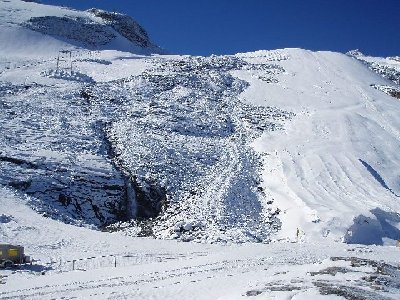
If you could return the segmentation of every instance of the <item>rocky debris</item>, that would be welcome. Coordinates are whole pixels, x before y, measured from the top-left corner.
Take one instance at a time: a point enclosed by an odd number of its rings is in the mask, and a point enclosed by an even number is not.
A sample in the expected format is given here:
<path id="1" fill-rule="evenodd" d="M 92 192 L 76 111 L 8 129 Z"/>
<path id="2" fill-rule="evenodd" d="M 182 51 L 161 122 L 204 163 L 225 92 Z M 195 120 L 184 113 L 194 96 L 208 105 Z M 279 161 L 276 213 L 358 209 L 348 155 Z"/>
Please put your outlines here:
<path id="1" fill-rule="evenodd" d="M 79 58 L 81 59 L 77 59 L 74 61 L 80 62 L 97 63 L 97 64 L 106 65 L 111 65 L 112 63 L 111 61 L 97 58 Z"/>
<path id="2" fill-rule="evenodd" d="M 267 76 L 258 76 L 258 80 L 259 79 L 267 83 L 279 83 L 279 80 L 275 78 Z"/>
<path id="3" fill-rule="evenodd" d="M 246 296 L 250 297 L 255 296 L 257 296 L 263 293 L 263 291 L 257 290 L 251 290 L 246 292 Z"/>
<path id="4" fill-rule="evenodd" d="M 225 71 L 237 68 L 252 70 L 252 65 L 234 57 L 213 57 L 208 58 L 190 57 L 179 60 L 154 60 L 153 66 L 142 74 L 113 82 L 98 84 L 85 94 L 110 120 L 107 136 L 112 146 L 116 164 L 129 173 L 133 181 L 152 182 L 164 189 L 168 205 L 164 205 L 161 214 L 152 219 L 154 235 L 158 237 L 177 238 L 182 240 L 211 241 L 215 240 L 266 241 L 271 231 L 278 230 L 276 215 L 269 210 L 263 198 L 265 194 L 259 191 L 259 158 L 249 145 L 257 137 L 265 131 L 282 130 L 284 123 L 292 118 L 293 114 L 274 107 L 256 107 L 241 102 L 237 96 L 247 87 L 247 83 L 233 77 Z M 255 70 L 278 70 L 274 65 L 254 65 Z M 176 226 L 181 223 L 188 224 L 191 219 L 202 226 Z M 138 211 L 137 218 L 146 217 Z"/>
<path id="5" fill-rule="evenodd" d="M 249 297 L 256 296 L 266 292 L 284 292 L 297 291 L 302 290 L 302 287 L 297 286 L 278 282 L 279 283 L 275 283 L 267 284 L 265 288 L 263 289 L 257 290 L 259 289 L 250 290 L 245 293 L 245 295 Z"/>
<path id="6" fill-rule="evenodd" d="M 249 84 L 232 76 L 228 71 L 237 69 L 264 73 L 272 78 L 285 70 L 272 63 L 253 65 L 235 56 L 207 57 L 186 57 L 179 60 L 152 59 L 150 68 L 140 75 L 109 82 L 97 83 L 84 80 L 70 80 L 68 84 L 54 89 L 38 86 L 26 90 L 10 86 L 1 87 L 0 91 L 13 90 L 2 99 L 3 111 L 3 142 L 6 146 L 2 154 L 0 183 L 31 195 L 36 209 L 52 217 L 71 223 L 83 223 L 103 227 L 119 221 L 136 220 L 131 231 L 135 234 L 202 242 L 240 242 L 249 241 L 264 242 L 269 240 L 270 233 L 279 229 L 278 210 L 271 210 L 271 202 L 260 188 L 261 159 L 249 145 L 265 131 L 283 130 L 285 124 L 294 114 L 275 107 L 258 107 L 241 102 L 238 96 Z"/>
<path id="7" fill-rule="evenodd" d="M 8 223 L 12 221 L 13 219 L 13 217 L 9 215 L 1 214 L 0 217 L 0 223 Z"/>
<path id="8" fill-rule="evenodd" d="M 392 90 L 388 92 L 390 93 L 389 94 L 393 97 L 398 98 L 396 99 L 400 99 L 400 91 L 398 90 Z"/>
<path id="9" fill-rule="evenodd" d="M 376 292 L 367 290 L 354 286 L 350 286 L 339 284 L 334 285 L 330 282 L 317 281 L 313 283 L 319 290 L 322 295 L 334 295 L 342 297 L 349 300 L 388 300 L 393 298 L 386 297 L 381 295 Z"/>
<path id="10" fill-rule="evenodd" d="M 325 269 L 315 272 L 310 272 L 311 277 L 312 276 L 321 275 L 330 275 L 334 276 L 339 273 L 346 273 L 351 272 L 353 271 L 348 268 L 343 267 L 339 267 L 333 266 L 335 267 L 329 267 Z"/>
<path id="11" fill-rule="evenodd" d="M 10 157 L 4 156 L 0 156 L 0 161 L 4 162 L 8 162 L 17 165 L 21 166 L 26 166 L 27 168 L 36 169 L 38 168 L 36 164 L 33 163 L 23 159 Z"/>
<path id="12" fill-rule="evenodd" d="M 391 86 L 379 85 L 371 85 L 372 87 L 385 93 L 395 98 L 400 99 L 400 88 L 396 88 Z"/>
<path id="13" fill-rule="evenodd" d="M 388 66 L 381 65 L 377 63 L 373 62 L 369 63 L 367 63 L 368 67 L 375 72 L 385 78 L 389 80 L 394 82 L 395 84 L 400 85 L 400 70 L 396 68 Z"/>
<path id="14" fill-rule="evenodd" d="M 253 296 L 257 296 L 264 293 L 270 295 L 272 292 L 275 297 L 280 298 L 280 292 L 302 291 L 300 293 L 317 289 L 321 295 L 333 295 L 343 297 L 344 299 L 357 300 L 394 299 L 389 295 L 397 295 L 400 290 L 400 267 L 383 262 L 364 258 L 354 257 L 331 257 L 326 267 L 319 271 L 312 271 L 307 273 L 307 276 L 299 277 L 297 269 L 293 279 L 277 280 L 271 281 L 260 287 L 255 288 L 246 292 L 245 295 L 249 297 Z M 280 276 L 289 272 L 281 272 L 275 273 L 274 276 Z"/>
<path id="15" fill-rule="evenodd" d="M 250 290 L 245 293 L 245 296 L 250 297 L 256 296 L 266 293 L 264 294 L 269 294 L 272 292 L 285 292 L 300 291 L 309 288 L 300 280 L 291 280 L 294 281 L 290 283 L 279 280 L 267 283 L 264 287 Z"/>
<path id="16" fill-rule="evenodd" d="M 212 55 L 208 57 L 194 56 L 180 59 L 176 59 L 165 61 L 159 61 L 154 67 L 149 69 L 148 72 L 153 73 L 161 73 L 165 74 L 174 73 L 180 74 L 185 73 L 190 73 L 195 74 L 202 73 L 213 70 L 215 71 L 226 72 L 232 70 L 238 70 L 242 69 L 246 66 L 248 66 L 248 63 L 241 59 L 234 56 L 218 56 Z"/>
<path id="17" fill-rule="evenodd" d="M 400 62 L 400 56 L 394 56 L 392 57 L 388 57 L 389 60 L 394 60 L 392 61 Z"/>
<path id="18" fill-rule="evenodd" d="M 347 52 L 346 51 L 346 55 L 351 56 L 357 58 L 357 57 L 361 57 L 366 56 L 358 49 L 353 49 L 355 50 L 351 50 Z"/>
<path id="19" fill-rule="evenodd" d="M 360 61 L 366 65 L 370 69 L 381 76 L 391 81 L 397 85 L 400 85 L 400 66 L 398 65 L 399 57 L 389 57 L 385 59 L 387 61 L 383 62 L 373 61 L 374 62 L 369 61 L 367 57 L 363 54 L 357 50 L 347 52 L 346 54 Z M 392 61 L 392 63 L 389 62 Z"/>
<path id="20" fill-rule="evenodd" d="M 334 276 L 339 273 L 344 273 L 355 272 L 360 274 L 360 278 L 357 280 L 351 281 L 349 285 L 335 284 L 331 281 L 323 280 L 318 280 L 313 282 L 314 285 L 319 288 L 321 294 L 326 295 L 336 295 L 344 297 L 346 299 L 392 299 L 385 296 L 385 292 L 397 293 L 400 289 L 400 267 L 379 261 L 356 257 L 332 257 L 331 260 L 335 262 L 338 261 L 350 262 L 350 267 L 330 267 L 318 272 L 311 272 L 310 275 L 312 276 L 328 274 Z M 373 268 L 372 272 L 367 272 L 362 268 L 369 267 Z"/>
<path id="21" fill-rule="evenodd" d="M 61 69 L 57 70 L 51 69 L 52 70 L 48 70 L 41 72 L 41 75 L 45 77 L 60 79 L 64 80 L 77 81 L 89 83 L 93 83 L 94 81 L 91 77 L 85 74 L 75 71 L 69 71 Z"/>
<path id="22" fill-rule="evenodd" d="M 3 97 L 13 95 L 17 95 L 23 93 L 32 88 L 37 88 L 42 87 L 44 86 L 35 83 L 22 85 L 15 85 L 11 83 L 7 82 L 0 82 L 0 97 Z M 0 104 L 2 108 L 9 109 L 12 107 L 5 102 L 6 101 L 0 100 Z"/>
<path id="23" fill-rule="evenodd" d="M 285 70 L 280 66 L 274 63 L 260 64 L 254 64 L 246 62 L 244 59 L 236 56 L 218 56 L 212 55 L 208 57 L 195 56 L 188 58 L 176 59 L 165 61 L 159 61 L 155 67 L 149 69 L 148 72 L 153 73 L 160 73 L 164 74 L 177 73 L 179 74 L 184 73 L 190 73 L 195 74 L 204 73 L 204 71 L 216 71 L 220 73 L 235 70 L 264 71 L 266 75 L 274 76 L 283 73 Z"/>

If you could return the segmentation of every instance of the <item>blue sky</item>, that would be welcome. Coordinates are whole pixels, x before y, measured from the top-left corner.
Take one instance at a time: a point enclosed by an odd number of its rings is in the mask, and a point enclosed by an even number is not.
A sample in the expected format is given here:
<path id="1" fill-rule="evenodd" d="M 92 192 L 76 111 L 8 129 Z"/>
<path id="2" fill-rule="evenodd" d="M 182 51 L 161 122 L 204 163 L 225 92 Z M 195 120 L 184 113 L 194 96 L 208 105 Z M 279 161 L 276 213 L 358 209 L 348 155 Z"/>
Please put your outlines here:
<path id="1" fill-rule="evenodd" d="M 153 42 L 173 53 L 201 55 L 218 54 L 230 54 L 265 49 L 273 49 L 289 47 L 296 47 L 314 50 L 328 50 L 344 52 L 357 48 L 367 54 L 381 56 L 400 55 L 400 0 L 196 0 L 143 0 L 139 1 L 77 0 L 42 0 L 47 4 L 63 5 L 80 9 L 96 7 L 128 14 L 140 23 L 148 32 Z"/>

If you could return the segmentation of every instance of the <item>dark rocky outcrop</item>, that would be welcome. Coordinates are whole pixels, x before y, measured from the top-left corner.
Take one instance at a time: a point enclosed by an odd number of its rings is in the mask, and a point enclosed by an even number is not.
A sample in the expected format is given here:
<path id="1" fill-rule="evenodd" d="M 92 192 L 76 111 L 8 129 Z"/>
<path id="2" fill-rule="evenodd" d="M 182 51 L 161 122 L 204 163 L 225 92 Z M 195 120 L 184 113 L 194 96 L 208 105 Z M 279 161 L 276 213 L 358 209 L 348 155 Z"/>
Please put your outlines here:
<path id="1" fill-rule="evenodd" d="M 148 35 L 144 28 L 141 26 L 129 16 L 117 13 L 112 12 L 108 12 L 100 9 L 93 8 L 89 10 L 87 10 L 95 16 L 103 19 L 106 24 L 110 26 L 116 31 L 131 42 L 135 43 L 144 48 L 151 46 L 151 43 Z"/>

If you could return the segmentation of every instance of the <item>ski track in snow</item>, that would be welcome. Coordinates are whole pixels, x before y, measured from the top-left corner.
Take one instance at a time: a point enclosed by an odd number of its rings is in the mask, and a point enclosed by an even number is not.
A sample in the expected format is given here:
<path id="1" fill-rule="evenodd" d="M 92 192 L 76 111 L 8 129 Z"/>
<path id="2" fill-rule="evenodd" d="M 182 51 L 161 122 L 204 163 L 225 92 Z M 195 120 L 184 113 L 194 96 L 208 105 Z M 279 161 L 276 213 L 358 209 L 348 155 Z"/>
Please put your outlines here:
<path id="1" fill-rule="evenodd" d="M 256 148 L 268 154 L 265 160 L 266 175 L 276 171 L 268 167 L 276 165 L 275 159 L 282 160 L 278 164 L 283 171 L 274 174 L 286 178 L 279 181 L 288 184 L 278 187 L 279 194 L 269 194 L 274 198 L 280 199 L 284 229 L 280 233 L 282 237 L 295 238 L 297 227 L 308 235 L 313 235 L 315 229 L 324 235 L 330 235 L 335 239 L 341 239 L 334 231 L 344 232 L 351 224 L 355 211 L 360 211 L 360 215 L 371 215 L 370 210 L 380 206 L 389 213 L 397 210 L 397 200 L 393 188 L 398 186 L 396 182 L 399 174 L 389 173 L 398 160 L 397 146 L 382 148 L 382 145 L 396 145 L 398 141 L 398 121 L 388 122 L 396 104 L 395 99 L 386 97 L 373 91 L 369 83 L 383 81 L 371 73 L 364 78 L 355 79 L 363 68 L 352 60 L 334 53 L 313 53 L 300 50 L 292 52 L 292 57 L 282 63 L 288 74 L 293 74 L 280 79 L 283 90 L 278 86 L 273 89 L 268 89 L 257 84 L 244 92 L 243 98 L 250 99 L 256 103 L 262 101 L 259 95 L 269 95 L 271 103 L 275 103 L 283 97 L 291 96 L 294 101 L 302 102 L 301 111 L 293 109 L 297 116 L 288 125 L 284 135 L 267 134 L 256 142 Z M 374 163 L 374 167 L 393 192 L 392 195 L 378 187 L 376 179 L 367 171 L 359 159 Z M 304 66 L 302 78 L 292 71 L 295 62 Z M 267 186 L 275 189 L 275 180 L 267 176 L 264 180 Z M 313 72 L 319 76 L 308 77 L 304 74 Z M 300 93 L 294 94 L 297 85 Z M 282 197 L 290 197 L 291 203 Z M 337 219 L 337 215 L 349 217 Z M 351 64 L 353 69 L 344 70 Z M 247 79 L 244 73 L 240 78 Z M 380 131 L 380 136 L 373 133 Z M 298 215 L 299 210 L 305 213 Z M 256 87 L 258 95 L 254 93 Z M 323 89 L 315 88 L 325 86 Z"/>

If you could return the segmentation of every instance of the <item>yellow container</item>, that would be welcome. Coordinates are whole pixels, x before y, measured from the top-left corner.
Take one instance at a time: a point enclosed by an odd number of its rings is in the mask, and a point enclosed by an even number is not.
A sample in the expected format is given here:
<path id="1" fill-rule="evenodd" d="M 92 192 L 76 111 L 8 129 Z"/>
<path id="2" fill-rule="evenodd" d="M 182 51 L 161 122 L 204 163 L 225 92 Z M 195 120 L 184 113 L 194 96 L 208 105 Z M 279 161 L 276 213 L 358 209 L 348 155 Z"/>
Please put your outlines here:
<path id="1" fill-rule="evenodd" d="M 18 255 L 18 249 L 9 249 L 8 252 L 8 256 L 11 257 L 18 257 L 19 253 Z"/>

